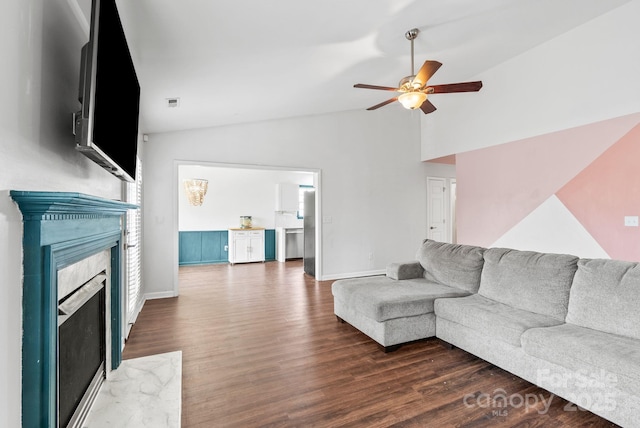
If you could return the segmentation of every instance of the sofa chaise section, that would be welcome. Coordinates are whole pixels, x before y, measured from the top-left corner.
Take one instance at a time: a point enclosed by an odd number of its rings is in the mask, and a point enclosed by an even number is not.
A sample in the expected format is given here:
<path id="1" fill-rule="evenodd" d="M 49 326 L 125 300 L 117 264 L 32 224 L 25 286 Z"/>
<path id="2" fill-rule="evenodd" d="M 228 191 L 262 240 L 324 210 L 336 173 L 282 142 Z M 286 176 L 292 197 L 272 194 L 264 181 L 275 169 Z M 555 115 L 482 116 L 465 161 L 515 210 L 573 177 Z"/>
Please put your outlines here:
<path id="1" fill-rule="evenodd" d="M 395 263 L 388 266 L 386 276 L 381 276 L 338 280 L 331 285 L 334 298 L 334 312 L 339 320 L 347 322 L 383 346 L 386 351 L 394 350 L 399 344 L 435 336 L 436 331 L 434 309 L 434 302 L 437 298 L 466 296 L 476 291 L 479 285 L 483 261 L 483 248 L 470 246 L 447 244 L 426 240 L 418 251 L 416 261 L 404 263 Z"/>
<path id="2" fill-rule="evenodd" d="M 433 312 L 434 299 L 444 296 L 451 297 L 468 295 L 466 292 L 422 279 L 412 279 L 397 281 L 385 276 L 371 277 L 336 281 L 332 286 L 334 297 L 334 312 L 340 321 L 347 322 L 383 346 L 386 352 L 396 349 L 399 344 L 434 336 L 435 332 L 435 316 Z"/>

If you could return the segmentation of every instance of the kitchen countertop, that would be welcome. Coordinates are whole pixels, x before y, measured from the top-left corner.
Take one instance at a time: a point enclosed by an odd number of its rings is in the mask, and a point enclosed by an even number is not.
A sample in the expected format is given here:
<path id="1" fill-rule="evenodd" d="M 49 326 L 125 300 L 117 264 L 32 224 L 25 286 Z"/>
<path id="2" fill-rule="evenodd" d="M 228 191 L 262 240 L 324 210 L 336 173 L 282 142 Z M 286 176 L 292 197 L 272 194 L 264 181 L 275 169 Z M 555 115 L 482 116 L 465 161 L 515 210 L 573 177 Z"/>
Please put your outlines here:
<path id="1" fill-rule="evenodd" d="M 239 231 L 243 231 L 260 230 L 265 230 L 265 228 L 261 227 L 242 228 L 239 228 L 235 227 L 237 228 L 229 228 L 228 230 Z"/>

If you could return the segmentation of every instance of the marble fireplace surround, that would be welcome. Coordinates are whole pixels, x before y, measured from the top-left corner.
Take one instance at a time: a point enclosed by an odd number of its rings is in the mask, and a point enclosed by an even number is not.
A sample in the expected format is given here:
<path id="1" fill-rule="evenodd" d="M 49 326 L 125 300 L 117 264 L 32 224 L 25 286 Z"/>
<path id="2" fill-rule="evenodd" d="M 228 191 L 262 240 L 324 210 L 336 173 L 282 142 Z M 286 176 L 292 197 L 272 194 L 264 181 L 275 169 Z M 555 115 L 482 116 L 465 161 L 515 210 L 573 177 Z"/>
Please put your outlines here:
<path id="1" fill-rule="evenodd" d="M 85 258 L 106 250 L 110 251 L 111 273 L 109 288 L 110 296 L 110 318 L 107 329 L 110 333 L 111 367 L 106 367 L 107 371 L 115 369 L 120 365 L 122 358 L 122 315 L 123 299 L 121 262 L 123 225 L 126 211 L 138 207 L 130 204 L 77 193 L 56 192 L 11 191 L 10 196 L 18 204 L 23 216 L 23 294 L 22 387 L 22 427 L 57 427 L 57 354 L 58 298 L 57 285 L 58 271 Z"/>

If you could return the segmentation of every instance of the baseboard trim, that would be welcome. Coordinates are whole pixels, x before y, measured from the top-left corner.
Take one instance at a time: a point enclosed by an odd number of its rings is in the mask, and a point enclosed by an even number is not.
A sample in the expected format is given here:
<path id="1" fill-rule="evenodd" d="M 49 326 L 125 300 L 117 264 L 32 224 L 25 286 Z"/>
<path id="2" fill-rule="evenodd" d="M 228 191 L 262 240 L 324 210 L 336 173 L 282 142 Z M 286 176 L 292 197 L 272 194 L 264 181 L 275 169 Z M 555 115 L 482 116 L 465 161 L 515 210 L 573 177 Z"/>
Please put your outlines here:
<path id="1" fill-rule="evenodd" d="M 382 275 L 386 274 L 386 269 L 381 270 L 365 271 L 328 275 L 323 275 L 322 280 L 335 280 L 360 277 L 375 276 Z"/>
<path id="2" fill-rule="evenodd" d="M 166 298 L 170 298 L 177 297 L 173 290 L 171 291 L 158 292 L 150 293 L 145 293 L 144 298 L 145 300 L 149 300 Z"/>

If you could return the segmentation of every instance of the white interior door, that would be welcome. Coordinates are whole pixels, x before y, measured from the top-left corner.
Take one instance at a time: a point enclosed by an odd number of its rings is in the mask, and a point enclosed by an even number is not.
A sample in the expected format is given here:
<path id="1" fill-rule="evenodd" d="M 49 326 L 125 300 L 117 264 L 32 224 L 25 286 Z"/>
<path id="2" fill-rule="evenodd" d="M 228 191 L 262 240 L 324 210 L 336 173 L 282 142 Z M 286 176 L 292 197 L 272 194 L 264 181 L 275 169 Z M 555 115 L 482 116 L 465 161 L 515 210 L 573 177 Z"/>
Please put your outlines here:
<path id="1" fill-rule="evenodd" d="M 450 237 L 451 237 L 450 242 L 457 243 L 456 215 L 456 200 L 457 184 L 456 179 L 450 179 L 449 195 L 450 201 L 449 205 L 450 209 L 449 213 Z"/>
<path id="2" fill-rule="evenodd" d="M 447 221 L 447 194 L 446 179 L 442 178 L 430 177 L 427 180 L 427 224 L 428 228 L 427 233 L 427 238 L 442 242 L 450 242 L 448 231 L 449 227 Z"/>

